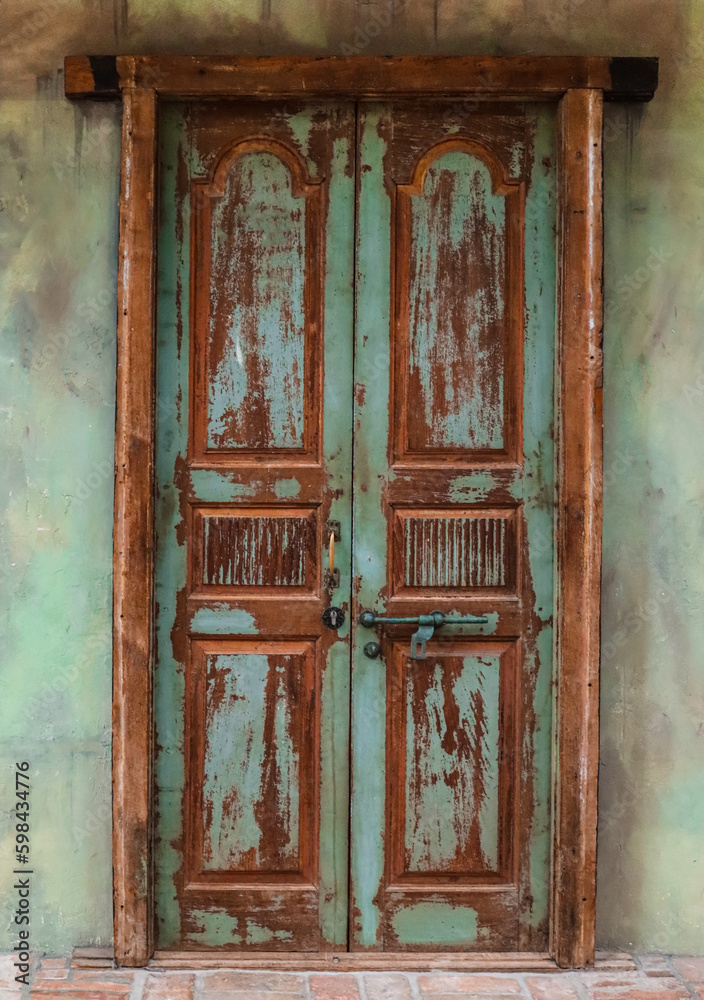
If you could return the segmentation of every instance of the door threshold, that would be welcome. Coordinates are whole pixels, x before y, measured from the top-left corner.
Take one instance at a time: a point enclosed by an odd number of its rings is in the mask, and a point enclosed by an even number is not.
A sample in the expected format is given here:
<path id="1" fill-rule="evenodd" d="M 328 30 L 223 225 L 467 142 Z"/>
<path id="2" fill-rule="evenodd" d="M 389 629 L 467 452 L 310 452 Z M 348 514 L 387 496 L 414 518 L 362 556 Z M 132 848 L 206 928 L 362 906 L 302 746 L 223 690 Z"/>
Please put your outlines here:
<path id="1" fill-rule="evenodd" d="M 149 969 L 197 970 L 231 968 L 250 970 L 361 972 L 388 971 L 430 971 L 559 973 L 563 971 L 547 953 L 512 952 L 502 953 L 424 953 L 420 952 L 384 953 L 359 952 L 291 953 L 199 951 L 157 951 L 147 965 Z M 72 967 L 79 969 L 114 968 L 112 949 L 79 947 L 72 953 Z M 637 967 L 630 953 L 621 952 L 597 952 L 594 967 L 597 971 L 633 971 Z"/>
<path id="2" fill-rule="evenodd" d="M 558 973 L 563 971 L 547 953 L 509 952 L 482 953 L 372 952 L 286 953 L 254 952 L 242 953 L 157 951 L 147 966 L 152 969 L 164 969 L 197 970 L 218 968 L 256 970 L 349 972 L 427 971 L 484 972 L 515 972 Z M 606 971 L 628 971 L 636 969 L 636 964 L 628 953 L 597 953 L 594 969 Z"/>

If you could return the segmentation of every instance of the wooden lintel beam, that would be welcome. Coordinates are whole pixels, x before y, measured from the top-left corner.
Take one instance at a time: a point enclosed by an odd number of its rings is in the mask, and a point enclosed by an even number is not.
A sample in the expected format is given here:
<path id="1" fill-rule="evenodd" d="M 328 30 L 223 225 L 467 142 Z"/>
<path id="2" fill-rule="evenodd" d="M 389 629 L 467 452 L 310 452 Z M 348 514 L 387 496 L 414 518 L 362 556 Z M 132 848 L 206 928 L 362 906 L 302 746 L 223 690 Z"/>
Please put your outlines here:
<path id="1" fill-rule="evenodd" d="M 184 56 L 67 56 L 65 62 L 65 94 L 72 99 L 119 99 L 126 88 L 154 89 L 162 99 L 205 96 L 271 98 L 299 97 L 302 93 L 313 98 L 342 97 L 363 99 L 443 96 L 473 101 L 508 100 L 559 100 L 569 89 L 598 89 L 607 100 L 647 101 L 653 98 L 658 81 L 658 62 L 657 58 L 518 56 L 494 57 L 472 56 L 446 57 L 404 56 L 246 57 Z"/>

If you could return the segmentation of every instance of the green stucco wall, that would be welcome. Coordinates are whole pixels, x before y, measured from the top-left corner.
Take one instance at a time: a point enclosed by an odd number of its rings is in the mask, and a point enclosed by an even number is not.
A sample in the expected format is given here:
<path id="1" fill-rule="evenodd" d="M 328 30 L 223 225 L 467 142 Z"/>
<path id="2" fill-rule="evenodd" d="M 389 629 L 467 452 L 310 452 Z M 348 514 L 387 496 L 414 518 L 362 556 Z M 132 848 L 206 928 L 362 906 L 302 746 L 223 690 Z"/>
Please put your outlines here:
<path id="1" fill-rule="evenodd" d="M 33 780 L 33 934 L 36 947 L 58 953 L 78 944 L 109 944 L 111 936 L 110 746 L 110 633 L 112 446 L 114 419 L 116 252 L 120 112 L 114 105 L 71 105 L 63 99 L 60 69 L 64 53 L 127 52 L 549 54 L 660 55 L 662 83 L 653 103 L 643 107 L 610 106 L 606 115 L 606 242 L 605 499 L 598 933 L 600 947 L 704 953 L 704 565 L 703 559 L 704 422 L 704 1 L 673 0 L 395 0 L 357 4 L 346 0 L 6 0 L 0 9 L 0 675 L 0 952 L 12 947 L 10 784 L 14 760 L 30 760 Z"/>

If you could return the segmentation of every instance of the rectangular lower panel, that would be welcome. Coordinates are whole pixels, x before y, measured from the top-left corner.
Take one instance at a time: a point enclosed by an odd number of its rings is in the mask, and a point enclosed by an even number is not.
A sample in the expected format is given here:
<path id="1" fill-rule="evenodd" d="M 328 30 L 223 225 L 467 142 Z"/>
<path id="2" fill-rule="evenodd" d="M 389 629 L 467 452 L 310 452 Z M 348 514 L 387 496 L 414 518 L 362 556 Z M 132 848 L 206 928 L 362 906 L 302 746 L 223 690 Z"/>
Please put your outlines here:
<path id="1" fill-rule="evenodd" d="M 187 816 L 186 829 L 188 869 L 183 892 L 185 938 L 196 948 L 207 943 L 224 947 L 301 949 L 315 947 L 318 939 L 317 842 L 319 734 L 314 642 L 305 640 L 252 640 L 224 639 L 192 639 L 187 688 Z"/>
<path id="2" fill-rule="evenodd" d="M 388 826 L 385 949 L 400 950 L 407 948 L 486 950 L 516 947 L 518 894 L 514 879 L 514 864 L 517 641 L 459 638 L 430 641 L 425 660 L 410 660 L 408 639 L 393 641 L 387 679 L 387 794 Z"/>

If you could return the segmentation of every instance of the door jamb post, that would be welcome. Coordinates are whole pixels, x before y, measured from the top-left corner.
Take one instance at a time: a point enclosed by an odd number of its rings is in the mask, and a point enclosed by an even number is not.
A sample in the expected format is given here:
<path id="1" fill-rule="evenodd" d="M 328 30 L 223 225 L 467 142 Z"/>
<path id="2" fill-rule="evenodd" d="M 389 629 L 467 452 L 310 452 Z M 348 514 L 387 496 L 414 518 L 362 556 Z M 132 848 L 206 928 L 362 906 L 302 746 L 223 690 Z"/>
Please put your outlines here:
<path id="1" fill-rule="evenodd" d="M 156 156 L 157 102 L 154 89 L 126 88 L 123 95 L 123 112 L 119 244 L 113 570 L 113 887 L 115 961 L 120 966 L 144 966 L 153 952 L 152 929 L 153 893 L 150 818 L 153 719 L 152 686 L 154 652 L 154 560 L 155 536 L 154 473 L 155 439 L 155 306 Z"/>
<path id="2" fill-rule="evenodd" d="M 557 476 L 556 551 L 555 725 L 552 901 L 550 926 L 551 954 L 562 968 L 594 964 L 596 901 L 597 795 L 599 752 L 599 668 L 602 500 L 602 388 L 603 270 L 602 91 L 592 89 L 568 90 L 558 106 L 558 284 L 556 356 Z"/>
<path id="3" fill-rule="evenodd" d="M 113 802 L 114 950 L 117 965 L 144 966 L 154 952 L 153 885 L 150 815 L 152 781 L 154 620 L 155 315 L 157 152 L 158 100 L 205 96 L 277 98 L 295 97 L 351 99 L 438 96 L 479 100 L 558 100 L 558 290 L 556 344 L 557 463 L 555 700 L 550 953 L 561 967 L 584 966 L 594 962 L 598 730 L 598 695 L 602 474 L 601 362 L 603 225 L 602 184 L 602 98 L 650 101 L 657 86 L 657 59 L 478 57 L 237 58 L 76 56 L 66 58 L 65 91 L 73 99 L 123 99 L 118 291 L 113 586 Z"/>

